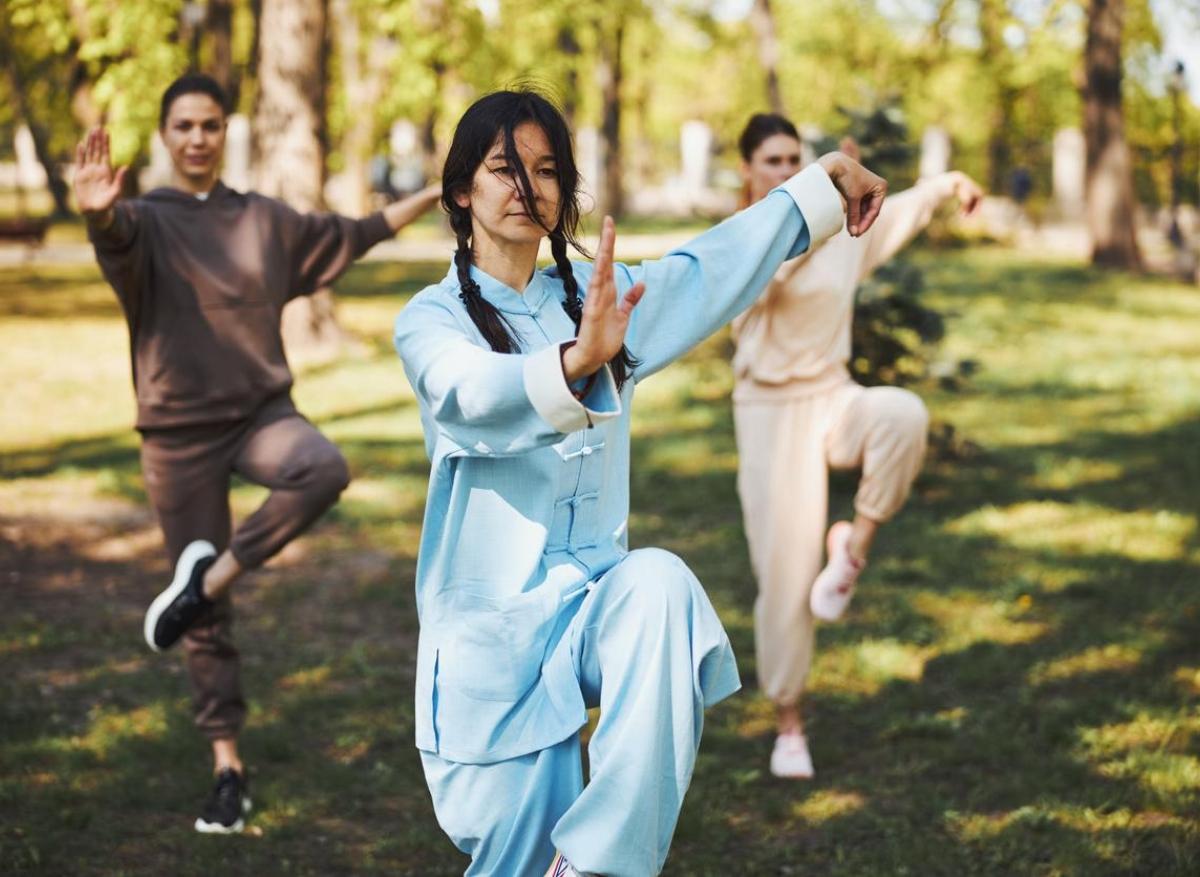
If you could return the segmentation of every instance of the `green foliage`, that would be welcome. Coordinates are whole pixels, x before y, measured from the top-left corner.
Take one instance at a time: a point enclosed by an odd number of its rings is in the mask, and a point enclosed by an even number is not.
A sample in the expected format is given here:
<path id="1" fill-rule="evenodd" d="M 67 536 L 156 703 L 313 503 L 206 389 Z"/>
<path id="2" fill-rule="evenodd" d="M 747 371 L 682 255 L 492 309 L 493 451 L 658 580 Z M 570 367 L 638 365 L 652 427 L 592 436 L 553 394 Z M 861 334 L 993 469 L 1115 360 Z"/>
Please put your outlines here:
<path id="1" fill-rule="evenodd" d="M 926 377 L 930 350 L 944 335 L 944 320 L 941 314 L 921 301 L 924 284 L 923 272 L 909 261 L 900 258 L 879 269 L 857 291 L 854 313 L 851 372 L 856 381 L 865 385 L 906 385 Z"/>
<path id="2" fill-rule="evenodd" d="M 332 164 L 341 166 L 339 148 L 352 120 L 371 114 L 373 141 L 380 145 L 391 122 L 402 117 L 432 129 L 436 143 L 445 145 L 464 105 L 482 92 L 527 79 L 540 82 L 574 112 L 576 126 L 598 126 L 602 109 L 596 75 L 600 49 L 619 23 L 624 27 L 622 124 L 628 185 L 660 180 L 677 169 L 680 123 L 697 117 L 710 123 L 725 167 L 735 164 L 734 140 L 749 115 L 766 107 L 765 86 L 754 37 L 747 20 L 728 18 L 729 5 L 707 0 L 497 0 L 498 16 L 488 21 L 475 0 L 345 0 L 360 31 L 360 50 L 367 55 L 381 42 L 389 48 L 380 97 L 369 107 L 352 106 L 341 69 L 334 21 L 326 99 Z M 870 0 L 772 0 L 780 51 L 780 81 L 786 110 L 797 122 L 833 133 L 845 128 L 841 107 L 894 107 L 908 124 L 908 161 L 897 154 L 888 173 L 901 186 L 916 173 L 911 151 L 928 124 L 942 125 L 955 143 L 955 165 L 980 179 L 1003 182 L 1011 165 L 1030 168 L 1038 196 L 1050 191 L 1050 144 L 1057 128 L 1080 124 L 1079 80 L 1086 5 L 1082 0 L 987 0 L 899 3 Z M 178 30 L 183 0 L 8 0 L 1 8 L 13 54 L 56 155 L 65 160 L 91 114 L 103 112 L 112 131 L 118 161 L 143 157 L 153 131 L 161 87 L 192 62 Z M 1139 193 L 1153 203 L 1169 200 L 1167 154 L 1175 134 L 1171 97 L 1162 87 L 1161 38 L 1148 0 L 1128 0 L 1126 28 L 1126 113 L 1129 138 L 1137 156 Z M 235 0 L 232 60 L 242 82 L 239 109 L 249 112 L 253 103 L 254 1 Z M 7 145 L 14 119 L 8 81 L 0 80 L 0 135 Z M 1181 129 L 1190 144 L 1200 141 L 1200 110 L 1184 100 Z M 1193 198 L 1200 169 L 1192 147 L 1183 174 Z M 203 67 L 210 53 L 202 39 L 198 61 Z"/>
<path id="3" fill-rule="evenodd" d="M 157 127 L 160 97 L 165 85 L 186 70 L 187 49 L 176 40 L 182 0 L 141 0 L 135 3 L 114 3 L 92 0 L 88 6 L 88 28 L 95 35 L 82 43 L 78 56 L 96 72 L 94 96 L 98 104 L 104 108 L 112 138 L 114 161 L 124 164 L 133 162 L 147 148 L 149 136 Z"/>

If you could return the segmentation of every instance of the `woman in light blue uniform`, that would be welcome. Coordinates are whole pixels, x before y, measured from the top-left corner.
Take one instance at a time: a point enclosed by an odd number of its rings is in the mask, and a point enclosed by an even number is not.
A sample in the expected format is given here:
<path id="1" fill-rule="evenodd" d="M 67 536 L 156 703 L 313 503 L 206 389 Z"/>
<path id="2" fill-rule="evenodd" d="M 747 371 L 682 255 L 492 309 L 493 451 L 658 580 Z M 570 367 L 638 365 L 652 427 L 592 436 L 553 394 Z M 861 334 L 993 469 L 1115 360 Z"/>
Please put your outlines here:
<path id="1" fill-rule="evenodd" d="M 634 267 L 612 263 L 614 228 L 606 218 L 595 265 L 567 260 L 578 220 L 577 175 L 567 125 L 556 109 L 536 92 L 493 93 L 474 104 L 459 122 L 443 174 L 443 202 L 459 244 L 445 280 L 417 294 L 396 320 L 395 343 L 417 397 L 432 468 L 415 585 L 421 624 L 416 685 L 416 735 L 439 824 L 472 861 L 467 875 L 655 875 L 664 863 L 699 745 L 704 709 L 739 689 L 739 678 L 728 639 L 698 580 L 678 557 L 660 549 L 627 549 L 630 410 L 635 384 L 682 355 L 753 302 L 780 264 L 842 228 L 845 197 L 852 230 L 864 231 L 874 219 L 886 184 L 841 154 L 828 155 L 752 207 L 663 258 Z M 600 719 L 589 744 L 590 778 L 583 782 L 579 736 L 590 706 L 600 706 Z M 538 246 L 548 236 L 556 267 L 536 270 Z"/>

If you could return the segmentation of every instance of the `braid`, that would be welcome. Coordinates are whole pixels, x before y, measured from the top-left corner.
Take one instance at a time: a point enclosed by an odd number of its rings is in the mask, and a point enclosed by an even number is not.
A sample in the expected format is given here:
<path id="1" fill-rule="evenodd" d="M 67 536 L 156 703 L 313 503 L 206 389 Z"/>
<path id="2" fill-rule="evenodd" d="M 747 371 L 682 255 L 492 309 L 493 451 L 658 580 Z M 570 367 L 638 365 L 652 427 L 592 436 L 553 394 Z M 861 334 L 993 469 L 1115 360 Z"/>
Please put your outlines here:
<path id="1" fill-rule="evenodd" d="M 573 269 L 567 254 L 567 238 L 560 229 L 550 234 L 551 251 L 566 293 L 563 308 L 574 323 L 578 334 L 582 318 L 583 306 Z M 624 345 L 609 362 L 618 391 L 622 389 L 632 370 L 640 363 Z"/>
<path id="2" fill-rule="evenodd" d="M 560 233 L 550 234 L 551 251 L 566 293 L 566 298 L 563 305 L 564 309 L 575 325 L 578 332 L 582 317 L 582 301 L 579 294 L 578 284 L 573 274 L 573 270 L 567 254 L 567 242 L 565 236 Z"/>
<path id="3" fill-rule="evenodd" d="M 460 288 L 459 297 L 475 325 L 495 352 L 502 353 L 513 353 L 519 351 L 519 341 L 514 331 L 497 308 L 485 299 L 477 282 L 470 276 L 471 252 L 469 235 L 461 230 L 456 230 L 457 248 L 454 257 Z"/>

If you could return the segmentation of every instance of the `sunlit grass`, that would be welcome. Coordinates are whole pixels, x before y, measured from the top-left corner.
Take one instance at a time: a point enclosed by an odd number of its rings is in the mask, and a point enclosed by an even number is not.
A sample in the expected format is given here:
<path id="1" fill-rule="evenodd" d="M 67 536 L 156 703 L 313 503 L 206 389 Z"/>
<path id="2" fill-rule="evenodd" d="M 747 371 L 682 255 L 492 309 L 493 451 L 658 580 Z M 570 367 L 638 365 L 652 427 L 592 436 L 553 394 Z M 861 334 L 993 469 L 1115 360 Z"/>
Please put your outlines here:
<path id="1" fill-rule="evenodd" d="M 1128 558 L 1142 560 L 1173 560 L 1183 558 L 1196 530 L 1195 515 L 1156 510 L 1122 513 L 1109 508 L 1087 504 L 1046 502 L 1026 502 L 1003 508 L 987 506 L 947 526 L 948 532 L 966 535 L 986 535 L 999 538 L 1018 548 L 1050 550 L 1064 554 L 1119 554 Z"/>
<path id="2" fill-rule="evenodd" d="M 841 792 L 831 789 L 817 792 L 802 802 L 795 804 L 792 809 L 793 814 L 808 823 L 818 824 L 856 813 L 864 808 L 868 803 L 864 796 L 855 792 Z"/>
<path id="3" fill-rule="evenodd" d="M 1137 668 L 1144 656 L 1143 649 L 1121 644 L 1108 644 L 1087 649 L 1077 654 L 1035 665 L 1029 673 L 1029 682 L 1034 685 L 1071 680 L 1087 681 L 1083 677 L 1096 673 L 1129 671 Z"/>
<path id="4" fill-rule="evenodd" d="M 767 770 L 776 710 L 755 686 L 753 595 L 737 493 L 726 335 L 639 386 L 635 405 L 630 541 L 681 553 L 704 584 L 738 652 L 745 690 L 706 715 L 704 745 L 666 870 L 667 875 L 783 874 L 1182 875 L 1200 874 L 1200 614 L 1197 486 L 1200 482 L 1200 297 L 1193 286 L 1095 271 L 1059 261 L 984 249 L 921 254 L 932 302 L 949 314 L 941 358 L 975 360 L 978 369 L 956 389 L 917 386 L 934 415 L 980 448 L 965 459 L 931 458 L 907 509 L 884 530 L 846 620 L 820 628 L 804 711 L 818 775 L 810 784 L 773 780 Z M 412 741 L 415 614 L 412 585 L 428 469 L 417 411 L 390 339 L 392 321 L 409 295 L 445 273 L 445 265 L 359 265 L 340 282 L 340 319 L 354 343 L 334 361 L 297 361 L 295 397 L 301 410 L 344 451 L 356 478 L 335 510 L 260 573 L 239 597 L 238 629 L 251 716 L 242 746 L 256 772 L 254 836 L 219 845 L 188 830 L 207 783 L 202 742 L 189 726 L 186 683 L 180 662 L 149 655 L 136 640 L 142 610 L 167 570 L 139 471 L 125 327 L 110 293 L 93 269 L 0 270 L 0 378 L 9 389 L 0 428 L 0 545 L 18 578 L 0 580 L 0 661 L 0 811 L 0 859 L 18 873 L 89 873 L 87 862 L 117 862 L 112 873 L 459 874 L 465 865 L 437 829 Z M 243 518 L 261 502 L 264 489 L 235 481 L 233 512 Z M 854 478 L 834 477 L 831 515 L 850 513 Z"/>

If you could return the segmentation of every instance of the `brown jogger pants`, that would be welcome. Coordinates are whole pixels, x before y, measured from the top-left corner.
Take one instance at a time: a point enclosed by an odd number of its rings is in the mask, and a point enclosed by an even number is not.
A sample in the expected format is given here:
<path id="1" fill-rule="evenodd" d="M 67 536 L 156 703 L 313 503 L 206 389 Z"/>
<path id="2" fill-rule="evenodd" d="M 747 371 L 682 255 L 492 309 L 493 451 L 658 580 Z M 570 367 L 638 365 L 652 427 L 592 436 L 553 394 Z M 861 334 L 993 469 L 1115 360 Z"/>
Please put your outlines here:
<path id="1" fill-rule="evenodd" d="M 172 565 L 192 540 L 207 539 L 221 552 L 227 547 L 245 570 L 259 566 L 309 526 L 334 503 L 349 481 L 349 469 L 339 450 L 296 410 L 289 396 L 283 395 L 264 403 L 252 416 L 238 421 L 143 431 L 141 459 L 146 491 L 158 517 Z M 244 719 L 245 705 L 240 686 L 239 654 L 232 637 L 233 605 L 227 593 L 183 638 L 192 690 L 196 725 L 209 740 L 236 738 Z M 265 502 L 233 532 L 229 502 L 230 477 L 234 473 L 271 490 Z"/>

